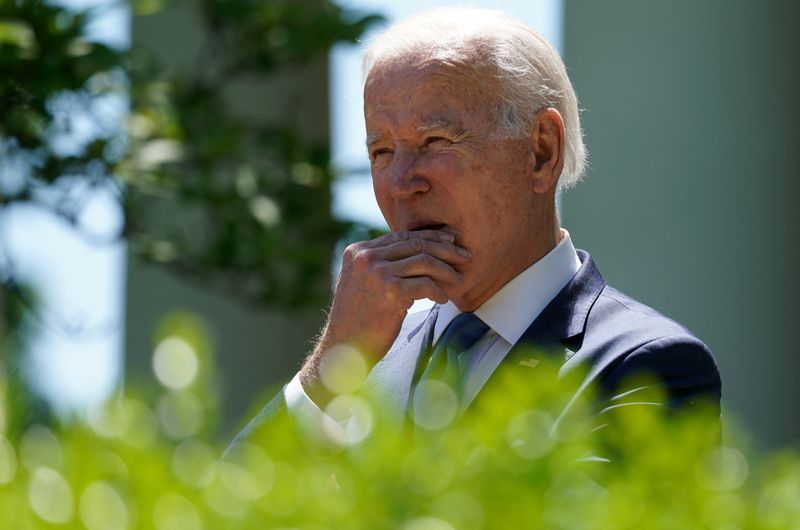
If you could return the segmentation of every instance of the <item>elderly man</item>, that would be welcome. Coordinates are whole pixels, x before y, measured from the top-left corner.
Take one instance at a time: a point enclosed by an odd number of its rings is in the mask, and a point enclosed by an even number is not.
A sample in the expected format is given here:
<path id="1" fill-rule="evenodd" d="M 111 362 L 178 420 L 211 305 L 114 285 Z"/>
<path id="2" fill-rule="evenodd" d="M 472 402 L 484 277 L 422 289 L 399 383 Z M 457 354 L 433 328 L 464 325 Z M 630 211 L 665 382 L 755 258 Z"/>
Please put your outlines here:
<path id="1" fill-rule="evenodd" d="M 410 412 L 424 428 L 437 428 L 447 423 L 427 414 L 426 409 L 440 407 L 447 394 L 424 391 L 426 381 L 447 382 L 455 396 L 447 421 L 471 405 L 501 365 L 535 365 L 516 355 L 528 346 L 557 352 L 563 363 L 562 373 L 577 368 L 586 372 L 586 382 L 598 387 L 602 407 L 620 395 L 638 391 L 620 385 L 631 376 L 650 374 L 665 393 L 664 406 L 682 409 L 702 399 L 718 407 L 721 387 L 718 370 L 707 347 L 681 326 L 605 284 L 589 253 L 574 249 L 569 233 L 560 227 L 555 204 L 556 190 L 574 185 L 583 175 L 585 156 L 576 97 L 556 49 L 533 30 L 505 14 L 488 10 L 440 9 L 396 23 L 372 41 L 365 52 L 364 111 L 374 192 L 391 233 L 347 247 L 326 325 L 298 375 L 243 433 L 242 437 L 285 406 L 301 422 L 313 422 L 332 396 L 321 382 L 320 367 L 341 344 L 355 345 L 370 356 L 368 386 L 401 421 Z M 429 312 L 406 314 L 414 301 L 425 297 L 437 302 Z"/>

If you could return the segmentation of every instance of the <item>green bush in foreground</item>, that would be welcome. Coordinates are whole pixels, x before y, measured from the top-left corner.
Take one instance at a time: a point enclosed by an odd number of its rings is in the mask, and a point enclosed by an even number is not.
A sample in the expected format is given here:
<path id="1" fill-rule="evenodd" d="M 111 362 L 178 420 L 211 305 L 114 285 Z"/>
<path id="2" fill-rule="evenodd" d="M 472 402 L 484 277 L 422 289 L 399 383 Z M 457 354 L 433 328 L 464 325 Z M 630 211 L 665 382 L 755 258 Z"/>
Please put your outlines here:
<path id="1" fill-rule="evenodd" d="M 568 381 L 556 382 L 557 368 L 543 363 L 522 381 L 510 374 L 458 421 L 435 432 L 409 426 L 401 431 L 358 394 L 353 381 L 333 378 L 335 387 L 353 390 L 332 402 L 332 414 L 345 402 L 364 428 L 345 449 L 308 441 L 300 442 L 289 419 L 280 417 L 221 459 L 224 445 L 211 440 L 206 426 L 215 406 L 207 372 L 195 338 L 166 333 L 156 349 L 153 368 L 164 390 L 153 402 L 127 394 L 85 418 L 54 427 L 35 425 L 20 433 L 7 432 L 8 407 L 0 409 L 0 529 L 58 528 L 187 530 L 224 528 L 351 529 L 401 528 L 407 530 L 540 528 L 553 529 L 800 529 L 800 457 L 794 450 L 756 458 L 743 449 L 719 444 L 718 417 L 701 411 L 665 418 L 656 407 L 624 406 L 600 415 L 591 410 L 589 396 L 572 402 L 566 415 L 560 414 L 574 390 Z M 351 358 L 344 375 L 357 373 Z"/>

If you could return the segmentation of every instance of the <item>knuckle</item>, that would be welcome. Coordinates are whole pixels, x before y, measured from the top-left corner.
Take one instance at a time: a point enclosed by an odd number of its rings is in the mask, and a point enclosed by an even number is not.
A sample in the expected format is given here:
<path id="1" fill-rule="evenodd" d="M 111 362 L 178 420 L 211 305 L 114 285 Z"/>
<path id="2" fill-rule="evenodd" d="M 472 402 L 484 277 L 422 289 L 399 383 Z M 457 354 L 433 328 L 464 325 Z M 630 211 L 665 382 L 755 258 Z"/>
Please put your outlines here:
<path id="1" fill-rule="evenodd" d="M 420 253 L 419 257 L 424 267 L 430 269 L 436 267 L 437 261 L 430 254 L 424 253 Z"/>
<path id="2" fill-rule="evenodd" d="M 343 258 L 346 260 L 354 258 L 359 251 L 360 247 L 358 243 L 351 243 L 344 248 L 343 254 Z"/>
<path id="3" fill-rule="evenodd" d="M 368 267 L 371 262 L 373 257 L 373 253 L 368 249 L 363 248 L 359 248 L 352 253 L 351 259 L 352 263 L 356 266 L 363 267 Z"/>

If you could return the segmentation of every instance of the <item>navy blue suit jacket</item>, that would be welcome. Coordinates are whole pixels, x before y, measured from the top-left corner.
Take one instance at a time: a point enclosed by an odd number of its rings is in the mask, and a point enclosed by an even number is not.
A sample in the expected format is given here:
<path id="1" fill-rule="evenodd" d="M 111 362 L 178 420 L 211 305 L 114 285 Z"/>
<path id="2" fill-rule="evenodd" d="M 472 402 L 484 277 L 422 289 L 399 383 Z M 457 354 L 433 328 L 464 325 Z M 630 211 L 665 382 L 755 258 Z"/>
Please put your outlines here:
<path id="1" fill-rule="evenodd" d="M 635 393 L 646 388 L 625 386 L 639 374 L 653 379 L 663 392 L 662 406 L 677 410 L 684 409 L 702 401 L 718 410 L 721 396 L 721 383 L 718 368 L 709 349 L 683 326 L 607 285 L 588 252 L 577 250 L 582 264 L 577 273 L 532 323 L 501 364 L 501 368 L 518 369 L 520 356 L 525 356 L 532 348 L 563 359 L 561 375 L 577 370 L 584 375 L 580 391 L 591 386 L 595 391 L 598 410 L 618 406 L 623 395 L 626 402 L 638 402 Z M 412 387 L 433 330 L 436 315 L 433 311 L 428 315 L 418 314 L 407 317 L 397 339 L 383 359 L 373 368 L 366 382 L 367 390 L 400 425 L 405 419 Z M 281 391 L 238 436 L 234 444 L 286 410 Z M 501 382 L 497 370 L 482 391 Z"/>

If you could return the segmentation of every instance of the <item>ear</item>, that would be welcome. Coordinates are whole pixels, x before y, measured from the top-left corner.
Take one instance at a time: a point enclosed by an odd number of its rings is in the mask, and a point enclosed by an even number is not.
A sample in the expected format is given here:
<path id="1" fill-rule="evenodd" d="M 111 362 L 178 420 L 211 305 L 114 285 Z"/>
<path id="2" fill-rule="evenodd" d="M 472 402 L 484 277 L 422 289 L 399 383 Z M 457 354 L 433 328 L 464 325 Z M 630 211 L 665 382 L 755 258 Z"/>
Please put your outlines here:
<path id="1" fill-rule="evenodd" d="M 534 156 L 534 192 L 539 193 L 544 193 L 554 189 L 563 169 L 564 129 L 563 119 L 558 111 L 553 108 L 545 108 L 538 113 L 532 126 L 531 140 L 532 152 Z"/>

